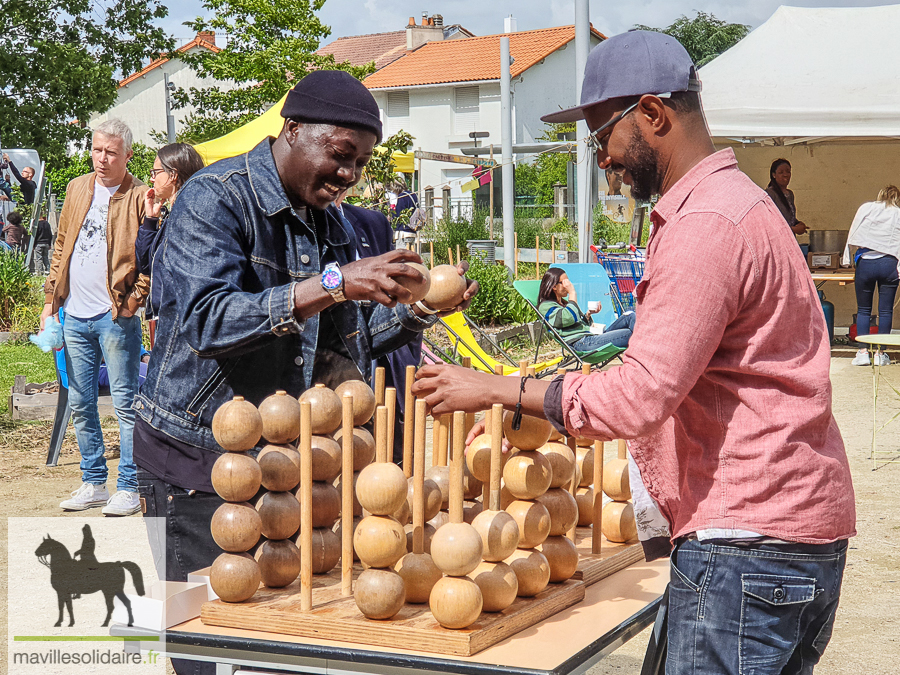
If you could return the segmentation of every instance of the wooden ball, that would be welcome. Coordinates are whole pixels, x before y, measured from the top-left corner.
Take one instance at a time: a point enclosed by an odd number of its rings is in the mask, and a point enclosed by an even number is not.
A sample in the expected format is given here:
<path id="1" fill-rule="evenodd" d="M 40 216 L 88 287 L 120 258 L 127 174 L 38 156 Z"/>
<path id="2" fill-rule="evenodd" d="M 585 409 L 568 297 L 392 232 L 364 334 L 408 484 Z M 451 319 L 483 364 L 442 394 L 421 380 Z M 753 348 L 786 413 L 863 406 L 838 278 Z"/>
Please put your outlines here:
<path id="1" fill-rule="evenodd" d="M 536 550 L 530 550 L 516 549 L 505 562 L 512 568 L 516 575 L 518 583 L 518 597 L 533 597 L 545 589 L 550 579 L 550 569 L 548 560 L 542 553 Z"/>
<path id="2" fill-rule="evenodd" d="M 211 472 L 211 480 L 214 488 L 219 496 L 227 502 L 242 502 L 250 500 L 260 488 L 262 474 L 258 461 L 246 453 L 230 452 L 219 456 L 214 465 Z"/>
<path id="3" fill-rule="evenodd" d="M 501 507 L 504 511 L 512 502 L 516 501 L 516 497 L 512 494 L 506 486 L 504 482 L 501 479 L 501 488 L 500 493 L 501 503 Z"/>
<path id="4" fill-rule="evenodd" d="M 359 474 L 356 484 L 356 492 L 358 500 L 362 507 L 374 515 L 390 515 L 397 511 L 406 500 L 408 487 L 407 478 L 400 467 L 392 463 L 375 463 L 365 467 Z"/>
<path id="5" fill-rule="evenodd" d="M 311 433 L 315 435 L 332 434 L 342 423 L 342 404 L 336 393 L 322 384 L 316 384 L 315 386 L 307 390 L 299 397 L 299 402 L 311 402 Z"/>
<path id="6" fill-rule="evenodd" d="M 388 516 L 376 516 L 372 515 L 362 519 L 354 531 L 353 542 L 354 549 L 360 560 L 365 564 L 371 567 L 384 568 L 393 566 L 407 551 L 406 546 L 406 537 L 403 527 L 395 520 Z"/>
<path id="7" fill-rule="evenodd" d="M 483 482 L 474 477 L 464 463 L 463 468 L 463 496 L 465 500 L 472 501 L 481 498 L 483 491 Z"/>
<path id="8" fill-rule="evenodd" d="M 483 606 L 483 599 L 480 587 L 471 578 L 464 577 L 443 577 L 433 587 L 429 600 L 429 607 L 436 621 L 445 628 L 452 629 L 460 629 L 468 627 L 478 620 Z"/>
<path id="9" fill-rule="evenodd" d="M 300 453 L 295 449 L 289 446 L 266 445 L 260 452 L 257 459 L 261 469 L 261 478 L 262 486 L 271 491 L 284 492 L 293 489 L 300 481 Z"/>
<path id="10" fill-rule="evenodd" d="M 241 396 L 236 396 L 231 400 L 221 405 L 214 415 L 212 422 L 212 431 L 217 443 L 226 451 L 236 452 L 249 450 L 256 446 L 262 436 L 262 420 L 256 407 Z"/>
<path id="11" fill-rule="evenodd" d="M 465 523 L 472 524 L 477 516 L 484 510 L 482 503 L 477 501 L 470 504 L 464 504 L 463 513 L 463 520 Z"/>
<path id="12" fill-rule="evenodd" d="M 342 503 L 341 494 L 336 487 L 328 483 L 318 482 L 312 482 L 312 528 L 331 528 L 340 516 Z M 300 487 L 294 494 L 299 499 Z"/>
<path id="13" fill-rule="evenodd" d="M 466 450 L 466 465 L 469 471 L 472 475 L 483 483 L 490 482 L 491 446 L 491 436 L 488 434 L 483 434 L 476 437 Z M 507 453 L 503 453 L 503 458 L 502 463 L 505 463 Z"/>
<path id="14" fill-rule="evenodd" d="M 289 492 L 269 492 L 262 495 L 256 503 L 256 509 L 260 516 L 262 534 L 269 539 L 281 540 L 287 539 L 295 534 L 300 526 L 300 504 L 294 495 Z"/>
<path id="15" fill-rule="evenodd" d="M 339 535 L 329 528 L 314 528 L 312 534 L 312 574 L 324 574 L 330 572 L 339 562 L 341 555 L 341 547 L 342 543 Z M 300 534 L 293 540 L 300 546 Z"/>
<path id="16" fill-rule="evenodd" d="M 290 443 L 300 436 L 300 418 L 301 410 L 298 400 L 289 395 L 283 390 L 279 390 L 274 394 L 263 400 L 259 407 L 259 411 L 262 421 L 262 435 L 269 443 L 276 444 Z"/>
<path id="17" fill-rule="evenodd" d="M 520 430 L 513 430 L 512 425 L 514 413 L 508 411 L 504 413 L 503 424 L 504 434 L 512 446 L 520 450 L 535 450 L 545 444 L 548 440 L 553 427 L 548 420 L 526 415 L 522 415 Z"/>
<path id="18" fill-rule="evenodd" d="M 216 558 L 211 567 L 210 574 L 210 582 L 213 590 L 223 602 L 235 603 L 247 600 L 253 596 L 259 587 L 261 579 L 260 567 L 253 557 L 246 553 L 223 553 Z"/>
<path id="19" fill-rule="evenodd" d="M 424 527 L 424 544 L 423 548 L 424 552 L 430 554 L 431 548 L 431 543 L 436 530 L 434 526 L 427 522 Z M 413 524 L 407 524 L 404 528 L 406 535 L 406 549 L 411 552 L 413 549 Z"/>
<path id="20" fill-rule="evenodd" d="M 551 434 L 549 440 L 551 442 L 555 442 L 559 441 L 564 443 L 566 437 L 558 431 L 557 431 L 555 427 L 552 427 Z"/>
<path id="21" fill-rule="evenodd" d="M 335 393 L 341 401 L 346 393 L 350 393 L 353 397 L 353 426 L 359 427 L 369 422 L 375 413 L 376 405 L 376 400 L 374 392 L 369 385 L 360 380 L 345 380 L 335 389 Z"/>
<path id="22" fill-rule="evenodd" d="M 549 536 L 557 536 L 564 535 L 577 523 L 579 516 L 578 505 L 575 498 L 568 492 L 560 488 L 554 488 L 549 490 L 544 494 L 535 499 L 547 508 L 551 522 Z"/>
<path id="23" fill-rule="evenodd" d="M 216 544 L 225 551 L 234 553 L 247 551 L 253 547 L 259 539 L 262 527 L 260 516 L 248 502 L 240 503 L 226 503 L 219 506 L 213 515 L 210 525 L 211 533 Z"/>
<path id="24" fill-rule="evenodd" d="M 468 576 L 478 585 L 482 592 L 483 602 L 482 612 L 499 612 L 507 608 L 515 601 L 518 591 L 518 579 L 512 568 L 504 562 L 482 562 Z"/>
<path id="25" fill-rule="evenodd" d="M 431 544 L 431 555 L 438 568 L 447 575 L 459 577 L 468 574 L 481 562 L 483 549 L 481 537 L 474 527 L 466 523 L 448 523 L 436 531 Z"/>
<path id="26" fill-rule="evenodd" d="M 439 511 L 434 518 L 428 521 L 436 530 L 445 525 L 449 523 L 449 513 L 446 511 Z"/>
<path id="27" fill-rule="evenodd" d="M 550 583 L 557 583 L 565 581 L 571 578 L 577 570 L 579 558 L 576 546 L 570 539 L 564 536 L 549 536 L 537 549 L 547 558 L 550 569 Z"/>
<path id="28" fill-rule="evenodd" d="M 409 502 L 405 499 L 404 499 L 399 509 L 391 514 L 390 515 L 402 525 L 406 525 L 411 522 L 411 508 Z"/>
<path id="29" fill-rule="evenodd" d="M 356 484 L 359 473 L 353 473 L 352 486 L 353 514 L 354 517 L 362 517 L 362 507 L 359 503 L 356 492 Z M 343 493 L 343 485 L 342 480 L 338 480 L 336 488 L 341 496 Z"/>
<path id="30" fill-rule="evenodd" d="M 593 439 L 582 437 L 576 437 L 575 442 L 576 446 L 581 447 L 592 447 L 594 442 Z"/>
<path id="31" fill-rule="evenodd" d="M 430 479 L 425 478 L 423 486 L 425 508 L 424 518 L 426 522 L 434 518 L 441 509 L 442 505 L 442 494 L 438 485 Z M 413 479 L 411 476 L 408 480 L 407 500 L 411 510 L 414 497 L 414 484 Z"/>
<path id="32" fill-rule="evenodd" d="M 510 504 L 506 510 L 516 521 L 519 531 L 519 548 L 526 549 L 534 548 L 541 543 L 549 534 L 551 522 L 549 513 L 544 505 L 538 502 L 517 500 Z"/>
<path id="33" fill-rule="evenodd" d="M 609 502 L 603 508 L 602 513 L 601 530 L 603 535 L 611 542 L 624 543 L 633 539 L 637 536 L 637 531 L 633 507 L 630 502 Z"/>
<path id="34" fill-rule="evenodd" d="M 530 500 L 542 494 L 549 488 L 552 478 L 551 462 L 541 453 L 534 451 L 522 451 L 511 457 L 507 462 L 503 471 L 503 479 L 506 487 L 512 495 L 519 499 Z"/>
<path id="35" fill-rule="evenodd" d="M 549 442 L 538 448 L 538 451 L 548 459 L 551 467 L 551 479 L 550 488 L 560 488 L 567 484 L 572 478 L 575 472 L 576 464 L 576 460 L 575 455 L 568 446 L 560 443 Z"/>
<path id="36" fill-rule="evenodd" d="M 575 497 L 578 510 L 578 518 L 577 525 L 582 528 L 593 525 L 593 488 L 588 487 L 586 488 L 578 488 Z"/>
<path id="37" fill-rule="evenodd" d="M 443 576 L 431 557 L 428 553 L 417 554 L 408 552 L 397 564 L 395 569 L 405 582 L 406 594 L 406 601 L 415 604 L 427 603 L 432 589 L 439 579 Z"/>
<path id="38" fill-rule="evenodd" d="M 363 428 L 354 428 L 353 433 L 353 466 L 354 472 L 359 472 L 366 466 L 372 463 L 375 457 L 375 442 L 374 438 L 370 432 Z M 334 440 L 343 448 L 343 430 L 339 429 L 334 435 Z"/>
<path id="39" fill-rule="evenodd" d="M 594 450 L 593 446 L 579 446 L 576 450 L 575 455 L 577 464 L 581 474 L 581 480 L 579 484 L 583 488 L 591 485 L 593 481 L 593 476 Z"/>
<path id="40" fill-rule="evenodd" d="M 363 571 L 354 584 L 354 598 L 359 609 L 367 618 L 381 620 L 389 619 L 396 615 L 404 605 L 406 599 L 405 584 L 403 579 L 394 569 L 381 569 L 371 568 Z"/>
<path id="41" fill-rule="evenodd" d="M 475 517 L 472 524 L 482 540 L 483 548 L 483 560 L 490 562 L 498 562 L 506 559 L 519 546 L 519 527 L 513 516 L 505 511 L 497 511 L 485 510 Z"/>
<path id="42" fill-rule="evenodd" d="M 602 486 L 604 492 L 614 501 L 626 501 L 631 498 L 630 479 L 627 459 L 617 459 L 610 460 L 604 467 Z"/>
<path id="43" fill-rule="evenodd" d="M 267 540 L 256 550 L 255 559 L 259 565 L 262 582 L 265 586 L 272 588 L 281 588 L 290 584 L 299 576 L 301 563 L 299 550 L 291 540 Z"/>
<path id="44" fill-rule="evenodd" d="M 342 534 L 342 520 L 338 520 L 333 529 L 334 532 L 339 542 L 343 543 Z M 352 521 L 352 529 L 354 534 L 362 519 L 361 517 L 354 517 Z M 355 562 L 359 562 L 359 557 L 354 549 L 353 558 Z"/>
<path id="45" fill-rule="evenodd" d="M 342 468 L 342 447 L 335 440 L 327 436 L 312 436 L 312 481 L 332 482 L 340 475 Z"/>
<path id="46" fill-rule="evenodd" d="M 461 303 L 466 290 L 466 279 L 460 275 L 456 267 L 451 265 L 437 265 L 430 270 L 430 287 L 424 299 L 425 303 L 433 309 L 441 310 L 456 307 Z"/>
<path id="47" fill-rule="evenodd" d="M 395 280 L 409 290 L 413 296 L 407 304 L 413 304 L 424 299 L 430 290 L 431 280 L 429 271 L 423 264 L 407 262 L 405 264 L 417 270 L 422 274 L 423 280 L 419 282 L 414 281 L 408 277 L 396 277 Z"/>
<path id="48" fill-rule="evenodd" d="M 576 460 L 573 476 L 572 479 L 562 486 L 565 489 L 571 492 L 571 488 L 573 481 L 576 486 L 580 486 L 582 478 L 581 469 Z"/>
<path id="49" fill-rule="evenodd" d="M 442 502 L 442 508 L 447 509 L 449 502 L 449 488 L 450 482 L 449 467 L 445 466 L 433 466 L 427 470 L 425 475 L 426 480 L 430 480 L 436 484 L 440 490 Z"/>

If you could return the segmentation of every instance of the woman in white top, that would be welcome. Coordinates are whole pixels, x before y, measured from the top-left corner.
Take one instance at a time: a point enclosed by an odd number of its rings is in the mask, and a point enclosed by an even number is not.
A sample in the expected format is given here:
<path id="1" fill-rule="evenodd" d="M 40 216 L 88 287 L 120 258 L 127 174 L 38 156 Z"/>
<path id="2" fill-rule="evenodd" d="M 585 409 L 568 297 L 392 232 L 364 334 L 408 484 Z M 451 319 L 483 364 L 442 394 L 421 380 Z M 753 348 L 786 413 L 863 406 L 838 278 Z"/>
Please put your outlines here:
<path id="1" fill-rule="evenodd" d="M 853 259 L 856 266 L 855 285 L 858 306 L 857 319 L 857 335 L 867 335 L 870 331 L 870 317 L 873 307 L 874 292 L 877 285 L 879 298 L 878 315 L 878 334 L 887 334 L 891 332 L 894 301 L 898 286 L 898 258 L 900 254 L 900 189 L 890 184 L 880 191 L 876 201 L 863 204 L 858 210 L 850 229 L 843 257 L 843 264 L 850 264 L 850 247 L 856 248 Z M 864 346 L 858 352 L 852 363 L 856 365 L 870 365 L 870 358 Z M 888 355 L 876 352 L 877 365 L 887 365 L 889 361 Z"/>

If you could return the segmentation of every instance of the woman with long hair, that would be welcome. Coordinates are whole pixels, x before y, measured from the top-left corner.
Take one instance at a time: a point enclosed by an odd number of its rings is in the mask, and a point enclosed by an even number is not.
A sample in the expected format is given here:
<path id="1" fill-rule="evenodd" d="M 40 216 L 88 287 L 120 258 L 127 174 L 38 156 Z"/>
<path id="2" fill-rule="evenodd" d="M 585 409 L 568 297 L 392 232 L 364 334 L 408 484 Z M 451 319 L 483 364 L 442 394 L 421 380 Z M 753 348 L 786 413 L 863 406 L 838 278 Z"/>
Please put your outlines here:
<path id="1" fill-rule="evenodd" d="M 542 279 L 538 297 L 538 311 L 571 347 L 580 352 L 590 352 L 610 343 L 621 348 L 626 348 L 634 328 L 635 316 L 633 312 L 627 312 L 617 319 L 600 334 L 591 332 L 592 320 L 590 316 L 600 310 L 599 303 L 597 310 L 590 310 L 585 314 L 577 304 L 577 292 L 563 269 L 550 267 Z"/>
<path id="2" fill-rule="evenodd" d="M 152 284 L 152 267 L 154 258 L 165 236 L 165 227 L 171 206 L 174 202 L 178 192 L 191 176 L 204 167 L 203 160 L 191 145 L 184 143 L 173 143 L 160 148 L 155 159 L 151 175 L 152 188 L 145 193 L 145 216 L 140 226 L 135 244 L 135 250 L 138 272 L 151 276 L 151 293 L 147 308 L 148 318 L 157 311 L 162 290 Z"/>
<path id="3" fill-rule="evenodd" d="M 807 230 L 806 224 L 797 219 L 793 192 L 788 188 L 791 178 L 791 165 L 789 161 L 783 158 L 779 158 L 772 163 L 770 169 L 770 180 L 766 191 L 787 222 L 793 232 L 798 235 L 804 234 Z"/>
<path id="4" fill-rule="evenodd" d="M 856 248 L 853 258 L 855 266 L 855 288 L 857 300 L 857 335 L 866 335 L 870 333 L 870 317 L 873 307 L 874 291 L 878 287 L 878 334 L 887 334 L 891 332 L 894 301 L 898 286 L 898 258 L 900 254 L 900 189 L 893 185 L 888 185 L 879 192 L 876 201 L 866 203 L 859 207 L 850 229 L 843 257 L 843 264 L 849 264 L 851 246 Z M 870 358 L 866 346 L 862 345 L 853 361 L 852 365 L 870 365 Z M 889 365 L 889 356 L 879 351 L 875 356 L 877 365 Z"/>

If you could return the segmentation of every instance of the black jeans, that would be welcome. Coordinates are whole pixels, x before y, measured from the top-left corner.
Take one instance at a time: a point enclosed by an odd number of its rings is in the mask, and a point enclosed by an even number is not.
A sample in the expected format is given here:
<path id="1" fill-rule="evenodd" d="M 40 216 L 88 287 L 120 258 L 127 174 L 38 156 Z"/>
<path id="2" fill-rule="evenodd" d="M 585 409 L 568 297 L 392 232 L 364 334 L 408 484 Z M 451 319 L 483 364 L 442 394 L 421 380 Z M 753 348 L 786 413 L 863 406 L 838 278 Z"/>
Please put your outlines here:
<path id="1" fill-rule="evenodd" d="M 857 319 L 857 335 L 868 335 L 870 330 L 870 316 L 872 312 L 874 292 L 877 284 L 879 297 L 878 326 L 879 334 L 887 334 L 891 332 L 894 301 L 898 286 L 898 259 L 892 256 L 886 255 L 880 258 L 872 259 L 861 258 L 857 264 L 855 276 L 855 288 L 858 306 Z"/>
<path id="2" fill-rule="evenodd" d="M 215 544 L 210 531 L 211 516 L 224 501 L 216 494 L 196 491 L 192 494 L 185 489 L 166 483 L 138 466 L 137 473 L 139 495 L 143 501 L 144 514 L 145 518 L 165 519 L 165 532 L 154 526 L 161 521 L 146 521 L 152 554 L 159 575 L 169 581 L 186 581 L 188 573 L 210 566 L 215 559 L 223 551 Z M 172 658 L 173 667 L 178 675 L 214 675 L 216 664 Z"/>

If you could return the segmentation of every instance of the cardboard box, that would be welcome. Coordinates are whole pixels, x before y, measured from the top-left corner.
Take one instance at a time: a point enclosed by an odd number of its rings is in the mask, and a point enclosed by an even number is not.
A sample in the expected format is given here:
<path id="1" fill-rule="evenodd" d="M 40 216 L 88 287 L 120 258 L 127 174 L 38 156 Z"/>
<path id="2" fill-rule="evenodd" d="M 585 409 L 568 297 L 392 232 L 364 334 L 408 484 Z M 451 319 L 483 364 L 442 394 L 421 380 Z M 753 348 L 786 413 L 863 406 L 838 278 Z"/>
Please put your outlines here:
<path id="1" fill-rule="evenodd" d="M 210 601 L 217 600 L 219 597 L 212 588 L 210 580 L 210 573 L 211 567 L 207 567 L 188 574 L 187 578 L 188 582 L 203 583 L 207 585 L 208 591 L 208 600 Z"/>
<path id="2" fill-rule="evenodd" d="M 208 601 L 208 592 L 206 584 L 187 582 L 156 582 L 148 588 L 145 595 L 125 594 L 131 603 L 134 626 L 158 632 L 199 616 L 202 604 Z M 115 598 L 112 620 L 118 623 L 128 625 L 128 612 L 119 598 Z"/>
<path id="3" fill-rule="evenodd" d="M 809 269 L 825 269 L 834 270 L 840 268 L 840 253 L 811 252 L 807 254 L 808 262 Z"/>

